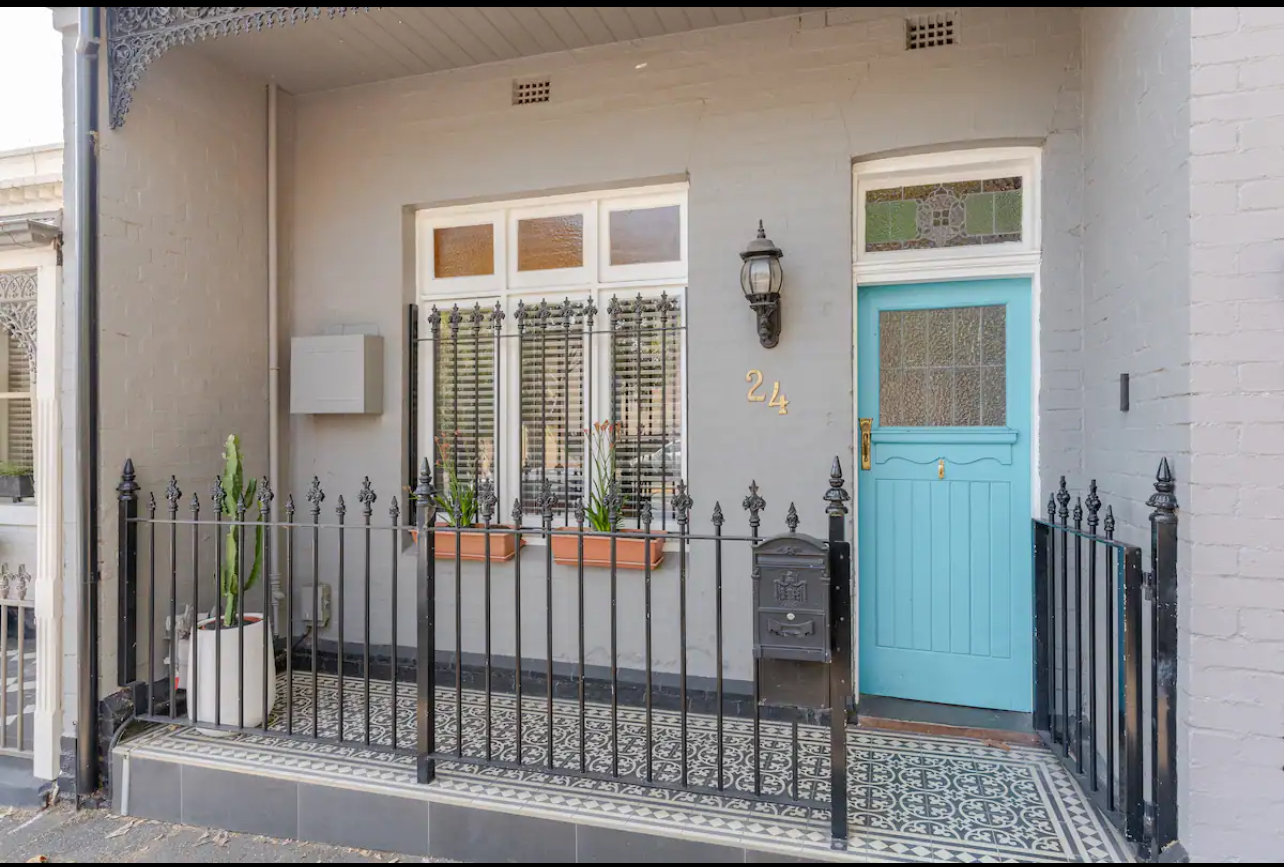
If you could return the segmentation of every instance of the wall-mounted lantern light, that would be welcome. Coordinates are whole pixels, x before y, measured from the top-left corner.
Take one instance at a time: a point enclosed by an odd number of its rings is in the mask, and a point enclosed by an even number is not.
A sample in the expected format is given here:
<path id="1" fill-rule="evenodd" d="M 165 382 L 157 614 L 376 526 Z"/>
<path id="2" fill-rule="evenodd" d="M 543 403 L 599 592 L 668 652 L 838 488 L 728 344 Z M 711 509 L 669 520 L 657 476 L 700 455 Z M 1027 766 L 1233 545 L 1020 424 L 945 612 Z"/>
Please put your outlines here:
<path id="1" fill-rule="evenodd" d="M 767 239 L 761 220 L 757 236 L 741 254 L 743 261 L 741 276 L 742 290 L 757 318 L 758 335 L 763 348 L 773 348 L 778 344 L 781 330 L 781 292 L 783 284 L 783 271 L 780 263 L 783 253 L 771 240 Z"/>

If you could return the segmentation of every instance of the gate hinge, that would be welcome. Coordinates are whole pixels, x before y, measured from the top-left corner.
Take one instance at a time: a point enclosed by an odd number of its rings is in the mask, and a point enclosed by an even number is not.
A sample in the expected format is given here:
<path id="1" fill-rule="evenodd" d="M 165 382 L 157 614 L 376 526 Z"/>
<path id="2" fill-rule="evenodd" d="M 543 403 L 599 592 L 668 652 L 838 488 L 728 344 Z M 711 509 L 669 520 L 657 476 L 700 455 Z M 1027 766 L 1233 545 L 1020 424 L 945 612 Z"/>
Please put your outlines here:
<path id="1" fill-rule="evenodd" d="M 1156 573 L 1153 571 L 1142 573 L 1142 585 L 1144 596 L 1147 601 L 1154 601 L 1156 589 Z"/>

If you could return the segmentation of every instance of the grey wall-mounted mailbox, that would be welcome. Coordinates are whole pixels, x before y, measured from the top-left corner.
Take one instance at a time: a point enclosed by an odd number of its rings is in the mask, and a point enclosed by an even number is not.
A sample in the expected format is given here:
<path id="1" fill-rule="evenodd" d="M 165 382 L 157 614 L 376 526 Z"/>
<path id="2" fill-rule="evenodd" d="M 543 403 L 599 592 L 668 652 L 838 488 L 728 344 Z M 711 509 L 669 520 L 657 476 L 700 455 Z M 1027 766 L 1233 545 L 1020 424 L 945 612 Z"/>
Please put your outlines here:
<path id="1" fill-rule="evenodd" d="M 290 395 L 292 414 L 380 414 L 383 410 L 383 337 L 361 334 L 330 335 L 292 338 L 291 347 Z"/>
<path id="2" fill-rule="evenodd" d="M 805 535 L 792 534 L 766 540 L 756 547 L 753 558 L 756 614 L 754 652 L 759 664 L 762 701 L 769 705 L 823 709 L 829 705 L 828 677 L 832 654 L 830 627 L 831 596 L 828 547 L 826 543 Z"/>

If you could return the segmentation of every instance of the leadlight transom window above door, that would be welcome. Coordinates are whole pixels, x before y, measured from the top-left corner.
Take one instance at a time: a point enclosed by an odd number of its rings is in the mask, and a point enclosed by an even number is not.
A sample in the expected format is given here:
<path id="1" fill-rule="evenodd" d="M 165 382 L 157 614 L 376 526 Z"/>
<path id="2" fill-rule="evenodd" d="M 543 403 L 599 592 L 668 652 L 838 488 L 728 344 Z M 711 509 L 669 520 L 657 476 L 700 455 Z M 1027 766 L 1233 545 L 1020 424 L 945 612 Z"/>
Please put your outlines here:
<path id="1" fill-rule="evenodd" d="M 1037 253 L 1040 246 L 1038 211 L 1040 204 L 1038 184 L 1039 151 L 1033 148 L 1001 148 L 945 154 L 930 154 L 857 164 L 855 176 L 855 246 L 857 265 L 875 268 L 911 261 L 996 259 L 1017 254 Z"/>
<path id="2" fill-rule="evenodd" d="M 685 468 L 685 296 L 687 289 L 687 190 L 685 184 L 420 211 L 418 218 L 421 389 L 421 453 L 436 457 L 438 488 L 454 480 L 469 488 L 488 480 L 498 491 L 497 523 L 511 521 L 514 502 L 520 502 L 524 525 L 539 526 L 544 488 L 551 492 L 556 523 L 572 524 L 576 500 L 594 494 L 593 465 L 605 458 L 590 432 L 601 421 L 614 424 L 614 478 L 619 490 L 625 527 L 640 523 L 643 502 L 650 501 L 656 530 L 673 527 L 668 509 Z"/>

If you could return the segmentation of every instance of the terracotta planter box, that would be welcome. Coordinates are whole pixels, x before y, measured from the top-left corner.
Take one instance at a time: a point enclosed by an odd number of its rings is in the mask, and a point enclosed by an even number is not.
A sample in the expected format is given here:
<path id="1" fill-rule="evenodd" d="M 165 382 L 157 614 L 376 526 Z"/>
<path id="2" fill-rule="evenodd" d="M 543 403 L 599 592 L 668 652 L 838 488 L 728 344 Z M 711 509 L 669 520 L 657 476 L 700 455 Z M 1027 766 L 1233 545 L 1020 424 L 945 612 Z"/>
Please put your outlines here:
<path id="1" fill-rule="evenodd" d="M 663 563 L 665 535 L 653 533 L 648 543 L 639 530 L 621 530 L 625 534 L 637 534 L 639 539 L 619 538 L 615 540 L 617 569 L 642 570 L 646 568 L 648 548 L 651 568 L 657 568 Z M 579 537 L 573 528 L 563 528 L 563 532 L 569 531 L 570 535 L 557 534 L 551 537 L 554 562 L 562 565 L 578 566 Z M 585 535 L 583 540 L 584 546 L 584 564 L 588 566 L 609 568 L 611 564 L 611 538 Z"/>
<path id="2" fill-rule="evenodd" d="M 438 528 L 434 529 L 435 545 L 435 556 L 439 559 L 455 559 L 457 543 L 459 552 L 459 559 L 465 561 L 484 561 L 486 557 L 486 534 L 478 524 L 478 531 L 472 532 L 465 530 L 461 533 L 452 528 Z M 490 561 L 501 562 L 512 560 L 516 555 L 516 536 L 510 532 L 513 527 L 505 525 L 492 525 L 490 535 Z"/>

